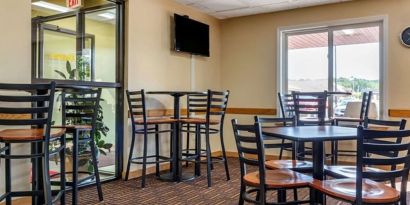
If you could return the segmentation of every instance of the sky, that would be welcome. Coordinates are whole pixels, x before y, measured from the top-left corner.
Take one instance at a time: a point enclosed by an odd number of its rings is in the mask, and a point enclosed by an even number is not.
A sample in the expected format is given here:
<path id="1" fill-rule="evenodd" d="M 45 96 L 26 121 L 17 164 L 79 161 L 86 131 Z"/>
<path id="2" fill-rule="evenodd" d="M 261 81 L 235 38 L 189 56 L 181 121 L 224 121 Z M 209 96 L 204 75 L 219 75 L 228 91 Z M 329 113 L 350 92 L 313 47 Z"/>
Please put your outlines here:
<path id="1" fill-rule="evenodd" d="M 337 77 L 342 77 L 351 78 L 349 77 L 361 78 L 371 80 L 375 80 L 379 79 L 379 43 L 369 43 L 365 44 L 345 45 L 338 46 L 335 48 L 336 72 Z M 327 49 L 326 47 L 321 47 L 319 48 L 295 49 L 289 50 L 288 57 L 288 76 L 290 80 L 309 79 L 327 79 L 328 72 Z"/>

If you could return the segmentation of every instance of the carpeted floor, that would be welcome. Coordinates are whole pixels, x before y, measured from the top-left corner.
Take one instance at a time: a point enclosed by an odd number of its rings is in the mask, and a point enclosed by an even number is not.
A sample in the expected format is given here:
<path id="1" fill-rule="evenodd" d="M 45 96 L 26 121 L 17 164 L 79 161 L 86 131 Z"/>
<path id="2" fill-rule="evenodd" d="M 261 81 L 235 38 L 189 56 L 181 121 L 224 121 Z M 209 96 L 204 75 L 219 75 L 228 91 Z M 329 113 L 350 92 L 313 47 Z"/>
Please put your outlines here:
<path id="1" fill-rule="evenodd" d="M 198 204 L 209 205 L 216 205 L 220 204 L 227 205 L 233 205 L 238 204 L 240 177 L 239 163 L 236 158 L 229 158 L 229 165 L 231 177 L 231 181 L 226 181 L 223 164 L 216 163 L 212 178 L 213 186 L 210 188 L 207 187 L 206 172 L 204 164 L 202 167 L 202 176 L 192 181 L 179 183 L 167 182 L 159 180 L 153 175 L 148 175 L 146 188 L 140 189 L 140 179 L 132 179 L 128 181 L 119 180 L 103 184 L 104 201 L 99 203 L 95 186 L 79 190 L 79 204 L 84 205 L 94 204 L 131 205 L 141 204 L 160 205 L 164 205 L 168 204 L 175 205 L 194 205 Z M 301 199 L 306 198 L 308 194 L 308 189 L 299 191 L 298 195 Z M 339 204 L 346 204 L 329 198 L 326 203 L 332 205 Z M 269 198 L 273 200 L 276 198 L 275 193 L 271 192 Z M 188 167 L 183 171 L 192 171 L 192 167 Z M 68 194 L 67 198 L 70 205 L 71 194 Z M 289 193 L 288 198 L 293 200 L 293 194 Z"/>

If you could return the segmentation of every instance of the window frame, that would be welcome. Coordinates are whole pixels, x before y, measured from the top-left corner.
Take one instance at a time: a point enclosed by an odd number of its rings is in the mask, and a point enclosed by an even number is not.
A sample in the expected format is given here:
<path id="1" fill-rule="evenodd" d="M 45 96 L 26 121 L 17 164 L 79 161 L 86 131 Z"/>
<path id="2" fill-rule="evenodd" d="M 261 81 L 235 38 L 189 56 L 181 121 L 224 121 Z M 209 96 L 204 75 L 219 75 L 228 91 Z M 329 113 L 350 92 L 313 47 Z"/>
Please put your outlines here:
<path id="1" fill-rule="evenodd" d="M 293 26 L 280 27 L 277 31 L 277 60 L 276 71 L 277 83 L 276 88 L 277 92 L 286 92 L 288 87 L 287 83 L 288 75 L 287 69 L 288 61 L 287 50 L 288 52 L 287 44 L 288 36 L 321 32 L 327 32 L 329 41 L 328 44 L 328 86 L 329 90 L 333 90 L 335 85 L 334 78 L 333 40 L 333 31 L 337 30 L 357 28 L 371 26 L 379 26 L 380 30 L 379 31 L 380 47 L 379 54 L 380 58 L 379 67 L 379 92 L 380 90 L 379 118 L 386 118 L 388 113 L 387 91 L 388 80 L 387 71 L 387 62 L 388 58 L 387 53 L 388 45 L 387 47 L 388 39 L 388 16 L 374 16 L 372 17 L 367 17 L 324 22 Z M 331 106 L 329 111 L 332 111 L 333 107 Z M 278 105 L 276 109 L 281 109 Z M 331 104 L 333 99 L 330 98 Z"/>

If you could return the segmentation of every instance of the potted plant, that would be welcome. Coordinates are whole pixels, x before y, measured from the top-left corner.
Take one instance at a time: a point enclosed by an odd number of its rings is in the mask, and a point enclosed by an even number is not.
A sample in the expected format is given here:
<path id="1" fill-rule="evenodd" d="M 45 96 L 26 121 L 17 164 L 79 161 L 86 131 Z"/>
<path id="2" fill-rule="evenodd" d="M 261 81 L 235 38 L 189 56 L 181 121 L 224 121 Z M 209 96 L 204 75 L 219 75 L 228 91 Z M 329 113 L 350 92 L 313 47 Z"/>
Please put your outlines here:
<path id="1" fill-rule="evenodd" d="M 95 132 L 93 137 L 97 148 L 97 160 L 100 153 L 104 155 L 108 155 L 106 151 L 110 152 L 110 151 L 113 146 L 113 144 L 105 142 L 104 137 L 108 137 L 107 136 L 109 129 L 105 124 L 103 120 L 104 114 L 100 104 L 97 109 L 96 128 Z M 69 61 L 66 62 L 66 73 L 56 70 L 54 71 L 64 79 L 69 80 L 79 80 L 83 81 L 90 77 L 90 64 L 88 60 L 83 57 L 78 57 L 76 63 L 77 67 L 73 69 Z M 79 155 L 79 171 L 92 171 L 93 168 L 91 163 L 91 152 L 89 148 L 88 144 L 83 143 L 79 143 L 78 147 Z M 67 171 L 72 171 L 72 150 L 69 146 L 66 150 L 66 167 Z M 67 124 L 86 124 L 86 122 L 80 122 L 67 122 Z M 101 101 L 105 101 L 102 98 Z M 85 132 L 84 134 L 89 134 Z M 80 138 L 83 136 L 79 136 Z"/>

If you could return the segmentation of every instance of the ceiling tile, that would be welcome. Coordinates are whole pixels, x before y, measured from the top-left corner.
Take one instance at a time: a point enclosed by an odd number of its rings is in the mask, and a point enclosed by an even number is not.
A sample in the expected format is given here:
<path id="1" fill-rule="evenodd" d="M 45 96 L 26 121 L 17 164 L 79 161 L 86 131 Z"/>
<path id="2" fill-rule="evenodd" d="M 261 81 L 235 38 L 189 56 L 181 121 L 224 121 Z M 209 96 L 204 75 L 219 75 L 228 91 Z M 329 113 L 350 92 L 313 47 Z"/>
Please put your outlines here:
<path id="1" fill-rule="evenodd" d="M 175 0 L 182 4 L 197 8 L 205 13 L 215 16 L 217 18 L 222 19 L 241 16 L 279 11 L 312 6 L 349 1 L 352 0 Z"/>

